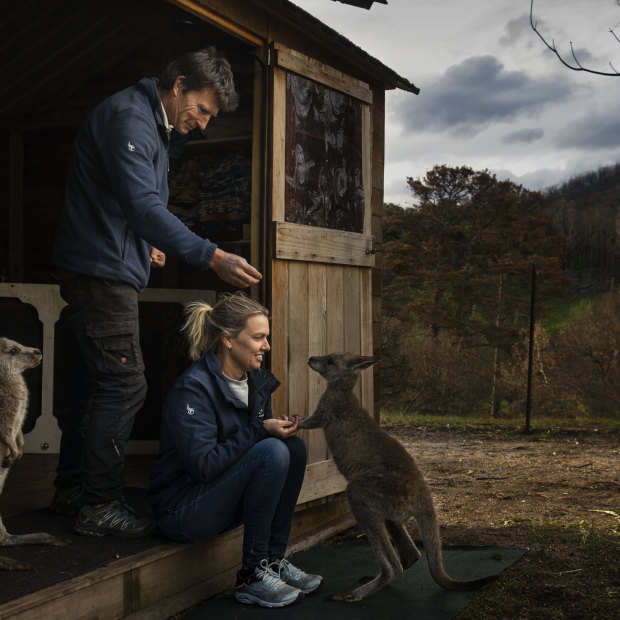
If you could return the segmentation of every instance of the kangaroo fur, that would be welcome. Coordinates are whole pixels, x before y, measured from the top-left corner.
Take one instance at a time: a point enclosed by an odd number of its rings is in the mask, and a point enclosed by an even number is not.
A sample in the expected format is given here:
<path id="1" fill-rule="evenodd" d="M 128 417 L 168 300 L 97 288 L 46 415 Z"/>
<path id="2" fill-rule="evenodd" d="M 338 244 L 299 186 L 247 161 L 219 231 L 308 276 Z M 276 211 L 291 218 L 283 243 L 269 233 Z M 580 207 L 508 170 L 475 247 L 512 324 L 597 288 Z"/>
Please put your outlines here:
<path id="1" fill-rule="evenodd" d="M 38 366 L 43 358 L 39 349 L 25 347 L 14 341 L 0 336 L 0 495 L 11 466 L 22 457 L 24 442 L 22 427 L 26 415 L 28 403 L 28 390 L 22 374 L 24 370 Z M 12 535 L 7 532 L 0 515 L 0 546 L 15 546 L 25 544 L 38 544 L 63 545 L 67 542 L 43 532 L 19 535 Z M 30 565 L 0 555 L 0 570 L 30 570 Z"/>
<path id="2" fill-rule="evenodd" d="M 383 430 L 370 416 L 353 393 L 360 371 L 373 365 L 377 361 L 370 357 L 340 353 L 311 357 L 308 365 L 327 380 L 327 386 L 313 414 L 300 422 L 300 429 L 323 428 L 328 447 L 340 472 L 348 482 L 346 494 L 353 515 L 366 535 L 380 565 L 380 572 L 374 579 L 349 592 L 334 596 L 335 601 L 357 602 L 386 585 L 420 558 L 420 553 L 405 526 L 412 515 L 418 524 L 432 577 L 443 588 L 453 591 L 462 591 L 476 589 L 495 580 L 495 575 L 471 581 L 461 581 L 450 578 L 444 570 L 441 552 L 442 546 L 434 504 L 427 483 L 412 457 L 399 442 Z"/>

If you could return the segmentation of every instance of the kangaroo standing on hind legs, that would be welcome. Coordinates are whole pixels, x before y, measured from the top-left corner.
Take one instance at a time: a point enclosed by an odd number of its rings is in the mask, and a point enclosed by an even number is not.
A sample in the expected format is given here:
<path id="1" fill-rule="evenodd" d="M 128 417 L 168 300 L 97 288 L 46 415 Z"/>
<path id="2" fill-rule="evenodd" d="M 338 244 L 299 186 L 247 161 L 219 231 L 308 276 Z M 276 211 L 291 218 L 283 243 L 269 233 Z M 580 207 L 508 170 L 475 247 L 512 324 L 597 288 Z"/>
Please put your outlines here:
<path id="1" fill-rule="evenodd" d="M 366 535 L 380 564 L 380 573 L 372 580 L 348 593 L 334 596 L 335 601 L 357 602 L 383 587 L 418 560 L 421 555 L 405 526 L 412 515 L 418 524 L 427 556 L 430 573 L 436 582 L 447 590 L 460 591 L 476 589 L 497 579 L 496 575 L 471 581 L 458 581 L 449 577 L 443 568 L 440 534 L 433 501 L 424 477 L 411 456 L 399 442 L 383 430 L 363 408 L 353 392 L 360 371 L 373 365 L 377 361 L 370 357 L 340 353 L 309 358 L 308 365 L 327 380 L 327 386 L 312 416 L 302 420 L 298 428 L 304 429 L 323 428 L 328 446 L 339 470 L 348 482 L 346 494 L 353 515 Z"/>
<path id="2" fill-rule="evenodd" d="M 20 459 L 23 453 L 24 439 L 21 431 L 28 405 L 28 390 L 22 375 L 24 370 L 38 366 L 43 358 L 39 349 L 25 347 L 9 339 L 0 337 L 0 495 L 2 492 L 9 470 L 15 461 Z M 0 546 L 13 546 L 25 544 L 40 544 L 63 545 L 67 543 L 58 538 L 44 532 L 19 535 L 12 535 L 7 532 L 0 515 Z M 28 570 L 30 566 L 0 555 L 0 570 Z"/>

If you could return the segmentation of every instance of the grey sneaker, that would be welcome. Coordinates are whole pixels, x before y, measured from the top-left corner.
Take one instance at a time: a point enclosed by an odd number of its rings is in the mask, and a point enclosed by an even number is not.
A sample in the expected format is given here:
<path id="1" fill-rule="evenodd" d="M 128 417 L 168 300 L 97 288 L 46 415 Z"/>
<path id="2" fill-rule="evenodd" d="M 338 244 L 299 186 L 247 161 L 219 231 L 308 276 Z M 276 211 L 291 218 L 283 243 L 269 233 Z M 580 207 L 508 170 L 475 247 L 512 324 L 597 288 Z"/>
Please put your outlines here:
<path id="1" fill-rule="evenodd" d="M 82 506 L 73 527 L 74 531 L 80 534 L 94 536 L 114 535 L 125 537 L 142 537 L 151 535 L 157 531 L 157 527 L 152 519 L 139 515 L 128 505 L 118 500 L 115 500 L 109 503 L 95 506 L 87 505 Z"/>
<path id="2" fill-rule="evenodd" d="M 238 602 L 245 604 L 256 604 L 263 607 L 276 608 L 290 605 L 302 599 L 304 595 L 299 589 L 288 585 L 281 580 L 277 573 L 273 571 L 267 560 L 262 560 L 259 566 L 255 568 L 254 574 L 244 580 L 238 573 L 235 597 Z"/>
<path id="3" fill-rule="evenodd" d="M 287 559 L 283 558 L 273 562 L 274 571 L 277 571 L 281 579 L 287 584 L 300 590 L 306 595 L 317 590 L 324 580 L 320 575 L 308 574 L 293 565 Z"/>

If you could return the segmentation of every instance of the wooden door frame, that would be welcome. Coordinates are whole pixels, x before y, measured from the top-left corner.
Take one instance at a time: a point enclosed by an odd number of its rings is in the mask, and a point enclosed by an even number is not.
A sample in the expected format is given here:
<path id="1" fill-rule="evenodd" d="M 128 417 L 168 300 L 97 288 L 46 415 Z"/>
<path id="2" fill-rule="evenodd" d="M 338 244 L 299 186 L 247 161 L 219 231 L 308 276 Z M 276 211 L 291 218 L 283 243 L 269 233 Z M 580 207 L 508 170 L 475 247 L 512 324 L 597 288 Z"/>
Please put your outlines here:
<path id="1" fill-rule="evenodd" d="M 271 213 L 271 227 L 269 238 L 271 263 L 269 296 L 273 322 L 271 368 L 284 385 L 272 395 L 274 415 L 297 413 L 303 416 L 310 415 L 324 388 L 324 380 L 306 366 L 308 355 L 327 353 L 329 348 L 373 355 L 371 270 L 375 265 L 371 227 L 371 108 L 373 94 L 368 85 L 335 69 L 277 43 L 272 43 L 270 50 L 269 204 Z M 295 73 L 352 97 L 362 103 L 362 174 L 364 193 L 364 212 L 362 232 L 358 233 L 285 222 L 286 145 L 286 72 Z M 302 498 L 327 496 L 345 489 L 345 484 L 328 452 L 322 433 L 301 431 L 308 444 L 308 463 Z M 357 389 L 359 398 L 369 411 L 373 410 L 373 375 L 363 372 Z"/>

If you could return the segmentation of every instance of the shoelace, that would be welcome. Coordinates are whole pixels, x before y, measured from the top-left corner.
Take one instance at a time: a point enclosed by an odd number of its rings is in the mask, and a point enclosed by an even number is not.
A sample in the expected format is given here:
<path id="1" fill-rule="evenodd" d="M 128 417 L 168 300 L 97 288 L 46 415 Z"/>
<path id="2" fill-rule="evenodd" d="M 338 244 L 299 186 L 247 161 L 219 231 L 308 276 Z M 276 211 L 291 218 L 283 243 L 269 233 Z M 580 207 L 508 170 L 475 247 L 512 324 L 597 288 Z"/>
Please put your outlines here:
<path id="1" fill-rule="evenodd" d="M 274 588 L 280 587 L 283 583 L 282 579 L 280 578 L 279 574 L 274 571 L 266 560 L 262 560 L 259 565 L 258 576 L 263 582 L 267 587 Z"/>
<path id="2" fill-rule="evenodd" d="M 296 578 L 300 578 L 304 576 L 304 574 L 302 570 L 296 567 L 289 562 L 284 557 L 280 561 L 278 571 L 279 576 L 284 568 L 288 572 L 291 577 Z"/>

